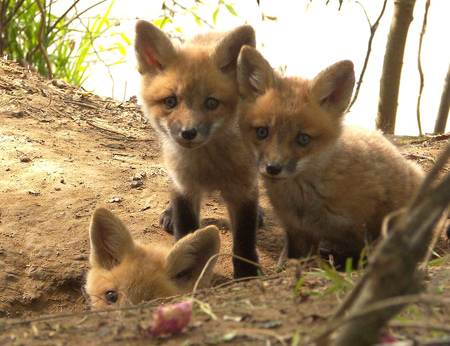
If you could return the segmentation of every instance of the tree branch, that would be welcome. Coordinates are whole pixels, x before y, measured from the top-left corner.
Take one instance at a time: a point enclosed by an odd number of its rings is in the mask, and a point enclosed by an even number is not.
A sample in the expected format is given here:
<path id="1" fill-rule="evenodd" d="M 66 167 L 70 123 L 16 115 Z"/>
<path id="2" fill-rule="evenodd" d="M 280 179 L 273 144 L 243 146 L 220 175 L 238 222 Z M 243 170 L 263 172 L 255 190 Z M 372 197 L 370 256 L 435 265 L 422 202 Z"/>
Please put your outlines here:
<path id="1" fill-rule="evenodd" d="M 387 4 L 387 0 L 384 0 L 383 6 L 381 11 L 375 23 L 371 26 L 370 20 L 365 9 L 362 4 L 357 1 L 355 2 L 362 7 L 365 14 L 370 27 L 370 37 L 368 42 L 368 46 L 366 56 L 364 62 L 363 68 L 361 72 L 360 76 L 356 85 L 355 93 L 349 105 L 348 112 L 356 101 L 358 96 L 365 72 L 367 68 L 369 59 L 371 53 L 373 40 L 380 21 L 384 13 Z"/>
<path id="2" fill-rule="evenodd" d="M 418 68 L 420 79 L 420 85 L 418 98 L 417 103 L 417 119 L 419 131 L 419 135 L 421 136 L 423 135 L 422 130 L 420 116 L 420 108 L 422 92 L 424 87 L 424 76 L 422 68 L 421 59 L 422 44 L 424 35 L 426 31 L 427 21 L 428 12 L 430 4 L 430 0 L 427 0 L 425 6 L 425 10 L 423 24 L 422 29 L 420 35 L 418 53 Z"/>

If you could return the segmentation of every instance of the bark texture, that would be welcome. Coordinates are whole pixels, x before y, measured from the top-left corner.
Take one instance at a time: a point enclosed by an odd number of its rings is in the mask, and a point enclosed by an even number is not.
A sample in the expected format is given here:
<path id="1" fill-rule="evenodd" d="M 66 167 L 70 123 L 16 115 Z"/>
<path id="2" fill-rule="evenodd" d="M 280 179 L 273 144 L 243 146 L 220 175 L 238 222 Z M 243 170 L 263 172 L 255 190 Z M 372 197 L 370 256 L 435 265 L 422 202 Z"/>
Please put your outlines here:
<path id="1" fill-rule="evenodd" d="M 450 64 L 445 80 L 439 108 L 434 130 L 434 134 L 445 133 L 446 126 L 450 107 Z"/>
<path id="2" fill-rule="evenodd" d="M 394 2 L 394 12 L 389 33 L 384 60 L 382 74 L 380 82 L 380 91 L 377 118 L 376 119 L 376 127 L 385 133 L 390 134 L 394 134 L 395 130 L 395 124 L 398 102 L 399 87 L 400 83 L 403 61 L 405 45 L 410 24 L 413 19 L 413 11 L 416 0 L 398 0 Z"/>

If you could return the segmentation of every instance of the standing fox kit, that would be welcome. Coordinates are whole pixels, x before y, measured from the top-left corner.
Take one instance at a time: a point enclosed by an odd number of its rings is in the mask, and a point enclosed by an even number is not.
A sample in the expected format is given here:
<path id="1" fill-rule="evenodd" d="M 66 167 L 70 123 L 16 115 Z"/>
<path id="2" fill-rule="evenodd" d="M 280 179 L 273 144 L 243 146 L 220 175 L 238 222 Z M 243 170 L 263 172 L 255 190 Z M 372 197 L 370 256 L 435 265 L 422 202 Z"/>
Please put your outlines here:
<path id="1" fill-rule="evenodd" d="M 171 200 L 169 206 L 161 216 L 160 223 L 168 230 L 173 230 L 176 241 L 197 229 L 199 225 L 199 217 L 202 197 L 207 192 L 219 190 L 227 205 L 233 233 L 233 253 L 253 261 L 258 262 L 256 250 L 256 233 L 258 217 L 258 197 L 257 174 L 252 153 L 245 148 L 238 126 L 238 112 L 237 108 L 239 96 L 236 74 L 237 59 L 242 45 L 255 46 L 254 30 L 249 26 L 242 26 L 226 33 L 211 33 L 198 36 L 180 46 L 175 46 L 163 32 L 146 21 L 139 21 L 136 26 L 135 50 L 141 79 L 140 96 L 144 112 L 162 141 L 164 159 L 172 184 Z M 241 261 L 233 260 L 235 277 L 257 275 L 256 267 Z"/>
<path id="2" fill-rule="evenodd" d="M 285 230 L 286 242 L 279 264 L 283 264 L 286 258 L 297 258 L 316 253 L 320 242 L 337 245 L 344 253 L 357 257 L 367 241 L 371 241 L 379 236 L 383 217 L 389 213 L 405 206 L 423 180 L 423 173 L 419 167 L 403 158 L 399 152 L 381 133 L 357 127 L 341 125 L 351 97 L 355 81 L 352 61 L 342 61 L 330 66 L 311 80 L 293 77 L 283 78 L 274 73 L 268 62 L 254 48 L 244 47 L 240 54 L 237 68 L 240 91 L 245 98 L 242 107 L 241 128 L 256 156 L 257 164 L 271 203 Z"/>
<path id="3" fill-rule="evenodd" d="M 120 219 L 107 209 L 99 208 L 94 211 L 90 226 L 90 239 L 91 247 L 90 260 L 91 268 L 88 274 L 85 288 L 93 308 L 98 309 L 137 304 L 157 298 L 191 292 L 205 264 L 211 257 L 219 252 L 220 246 L 219 230 L 214 226 L 209 226 L 188 235 L 169 249 L 161 245 L 143 245 L 133 240 L 131 235 Z M 213 272 L 214 262 L 208 268 L 200 283 L 200 287 L 208 286 Z"/>

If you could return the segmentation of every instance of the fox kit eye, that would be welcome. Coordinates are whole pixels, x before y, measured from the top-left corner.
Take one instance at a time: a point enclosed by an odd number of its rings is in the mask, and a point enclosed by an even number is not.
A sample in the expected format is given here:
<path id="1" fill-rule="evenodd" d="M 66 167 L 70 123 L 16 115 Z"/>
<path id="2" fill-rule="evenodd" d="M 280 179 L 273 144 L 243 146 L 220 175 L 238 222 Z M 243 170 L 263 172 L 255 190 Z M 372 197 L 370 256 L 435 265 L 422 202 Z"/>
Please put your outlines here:
<path id="1" fill-rule="evenodd" d="M 116 303 L 118 299 L 118 296 L 117 292 L 113 291 L 107 291 L 105 294 L 105 298 L 106 302 L 111 303 L 111 304 Z"/>
<path id="2" fill-rule="evenodd" d="M 177 101 L 176 97 L 171 96 L 164 99 L 164 104 L 165 104 L 167 108 L 172 109 L 177 105 Z"/>
<path id="3" fill-rule="evenodd" d="M 219 104 L 219 101 L 217 99 L 213 98 L 208 98 L 205 102 L 205 107 L 210 110 L 213 110 L 217 108 Z"/>
<path id="4" fill-rule="evenodd" d="M 261 140 L 267 138 L 268 134 L 269 133 L 268 128 L 264 127 L 260 127 L 256 128 L 256 134 L 257 138 Z"/>
<path id="5" fill-rule="evenodd" d="M 296 141 L 299 146 L 305 146 L 309 145 L 309 144 L 311 140 L 310 136 L 306 134 L 298 134 Z"/>

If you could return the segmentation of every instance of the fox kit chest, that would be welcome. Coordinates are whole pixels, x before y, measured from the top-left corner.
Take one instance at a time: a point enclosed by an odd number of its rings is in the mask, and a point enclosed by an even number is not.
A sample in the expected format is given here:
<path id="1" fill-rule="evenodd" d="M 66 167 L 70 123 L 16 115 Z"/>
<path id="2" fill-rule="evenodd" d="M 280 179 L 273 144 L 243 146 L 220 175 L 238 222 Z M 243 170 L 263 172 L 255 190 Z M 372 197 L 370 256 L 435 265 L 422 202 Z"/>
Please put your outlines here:
<path id="1" fill-rule="evenodd" d="M 248 187 L 253 185 L 256 178 L 256 171 L 254 168 L 254 159 L 243 145 L 238 136 L 235 137 L 230 133 L 227 140 L 211 141 L 202 147 L 192 150 L 185 149 L 170 141 L 165 143 L 164 149 L 165 163 L 170 176 L 176 187 L 180 192 L 211 191 L 217 190 L 224 191 L 241 187 Z"/>

